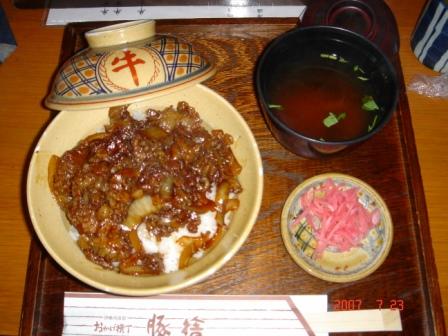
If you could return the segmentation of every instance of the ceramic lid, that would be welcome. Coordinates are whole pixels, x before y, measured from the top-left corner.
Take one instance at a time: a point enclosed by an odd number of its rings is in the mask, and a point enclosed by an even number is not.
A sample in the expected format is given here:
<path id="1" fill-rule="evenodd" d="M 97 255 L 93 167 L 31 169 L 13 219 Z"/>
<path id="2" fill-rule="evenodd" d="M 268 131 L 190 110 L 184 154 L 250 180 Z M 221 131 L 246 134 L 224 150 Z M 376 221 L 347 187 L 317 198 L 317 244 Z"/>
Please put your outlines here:
<path id="1" fill-rule="evenodd" d="M 63 64 L 61 68 L 56 74 L 51 91 L 45 101 L 47 107 L 57 110 L 83 110 L 107 107 L 137 102 L 173 92 L 206 80 L 215 73 L 215 66 L 195 51 L 192 45 L 174 36 L 168 35 L 157 35 L 155 31 L 155 20 L 142 20 L 117 24 L 89 31 L 85 35 L 89 47 L 79 52 Z"/>

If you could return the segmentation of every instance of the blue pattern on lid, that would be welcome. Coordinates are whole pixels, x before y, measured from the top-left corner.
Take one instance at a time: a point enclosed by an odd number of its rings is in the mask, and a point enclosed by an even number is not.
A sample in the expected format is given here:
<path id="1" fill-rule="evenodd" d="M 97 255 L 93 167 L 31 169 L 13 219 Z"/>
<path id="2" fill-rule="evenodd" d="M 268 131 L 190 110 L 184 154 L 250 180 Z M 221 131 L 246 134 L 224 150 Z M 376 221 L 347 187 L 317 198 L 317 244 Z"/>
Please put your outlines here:
<path id="1" fill-rule="evenodd" d="M 109 79 L 101 72 L 101 64 L 103 59 L 108 56 L 108 51 L 96 53 L 94 57 L 85 50 L 83 50 L 65 63 L 58 74 L 54 83 L 54 94 L 60 97 L 69 98 L 85 97 L 86 98 L 90 96 L 114 94 L 121 90 L 115 90 L 111 84 L 104 82 Z M 188 80 L 192 76 L 197 76 L 210 70 L 210 65 L 194 51 L 191 45 L 172 36 L 158 36 L 157 38 L 142 46 L 140 48 L 153 51 L 153 55 L 158 56 L 161 66 L 157 69 L 164 74 L 165 81 L 161 83 L 157 82 L 149 84 L 144 87 L 135 88 L 135 91 L 145 89 L 149 90 L 166 86 L 182 81 Z"/>

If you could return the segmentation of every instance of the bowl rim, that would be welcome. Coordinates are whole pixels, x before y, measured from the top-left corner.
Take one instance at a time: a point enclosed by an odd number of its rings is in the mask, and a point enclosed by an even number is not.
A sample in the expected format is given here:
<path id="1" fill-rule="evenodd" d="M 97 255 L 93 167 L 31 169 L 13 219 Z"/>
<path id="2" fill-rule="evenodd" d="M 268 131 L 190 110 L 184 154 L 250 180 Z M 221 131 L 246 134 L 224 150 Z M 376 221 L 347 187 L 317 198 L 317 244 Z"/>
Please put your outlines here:
<path id="1" fill-rule="evenodd" d="M 384 127 L 392 117 L 396 110 L 398 103 L 400 85 L 396 69 L 383 51 L 372 42 L 364 36 L 360 34 L 342 27 L 323 25 L 314 25 L 312 26 L 298 26 L 278 36 L 270 42 L 261 55 L 257 62 L 255 74 L 255 81 L 256 91 L 259 102 L 262 106 L 261 110 L 266 117 L 284 132 L 314 144 L 325 145 L 349 145 L 359 143 L 370 138 Z M 277 45 L 290 36 L 296 34 L 302 34 L 307 31 L 321 31 L 323 32 L 338 33 L 340 38 L 343 34 L 349 35 L 353 38 L 360 40 L 371 48 L 376 53 L 381 57 L 389 71 L 392 83 L 395 88 L 393 99 L 391 103 L 391 108 L 381 120 L 381 122 L 371 131 L 352 139 L 337 141 L 331 140 L 325 141 L 307 136 L 295 130 L 282 121 L 273 113 L 267 104 L 261 88 L 261 69 L 269 55 Z"/>
<path id="2" fill-rule="evenodd" d="M 350 175 L 336 172 L 330 172 L 313 176 L 304 180 L 295 187 L 290 193 L 283 207 L 281 215 L 281 235 L 285 246 L 291 258 L 305 271 L 309 274 L 326 281 L 339 283 L 352 282 L 366 277 L 374 272 L 383 264 L 391 249 L 393 241 L 393 223 L 391 215 L 386 203 L 379 193 L 375 189 L 365 182 L 360 179 Z M 329 178 L 337 179 L 347 181 L 351 184 L 359 186 L 373 197 L 382 211 L 385 219 L 384 223 L 386 231 L 389 233 L 386 238 L 382 252 L 377 257 L 370 266 L 356 273 L 338 275 L 330 274 L 312 267 L 304 261 L 291 241 L 291 237 L 288 227 L 288 215 L 293 202 L 298 194 L 317 182 L 324 181 Z"/>
<path id="3" fill-rule="evenodd" d="M 71 275 L 80 281 L 99 290 L 115 294 L 131 296 L 142 296 L 160 294 L 171 292 L 193 285 L 204 280 L 224 266 L 239 250 L 247 239 L 255 224 L 260 210 L 263 195 L 264 181 L 264 175 L 261 155 L 253 133 L 242 116 L 230 102 L 213 90 L 201 84 L 196 85 L 185 90 L 197 90 L 203 95 L 210 95 L 225 106 L 239 123 L 249 137 L 249 142 L 251 146 L 250 150 L 254 155 L 257 171 L 250 174 L 256 178 L 256 194 L 252 196 L 254 206 L 253 210 L 249 212 L 249 216 L 244 219 L 246 223 L 243 230 L 234 238 L 234 242 L 226 252 L 219 255 L 219 257 L 210 262 L 208 267 L 182 279 L 183 280 L 173 284 L 166 280 L 166 285 L 155 287 L 149 287 L 143 288 L 139 287 L 133 288 L 115 284 L 110 286 L 76 269 L 59 256 L 55 249 L 47 240 L 46 235 L 38 224 L 37 215 L 37 209 L 32 205 L 34 197 L 33 192 L 34 184 L 33 180 L 36 176 L 37 154 L 40 150 L 41 144 L 43 140 L 53 128 L 57 127 L 58 121 L 66 116 L 75 113 L 71 111 L 65 111 L 59 112 L 56 116 L 47 126 L 34 147 L 28 168 L 26 186 L 26 197 L 28 213 L 31 220 L 32 226 L 40 242 L 48 253 L 57 263 L 60 266 Z M 101 271 L 113 272 L 120 277 L 127 277 L 132 280 L 133 276 L 121 274 L 113 271 L 103 269 L 99 266 L 89 261 L 93 267 L 97 267 Z M 165 277 L 172 273 L 154 276 L 155 277 Z M 151 104 L 151 99 L 141 104 L 145 105 Z M 94 111 L 83 111 L 79 113 L 94 113 Z M 185 269 L 173 273 L 177 273 L 182 274 Z M 188 267 L 194 267 L 194 264 Z"/>

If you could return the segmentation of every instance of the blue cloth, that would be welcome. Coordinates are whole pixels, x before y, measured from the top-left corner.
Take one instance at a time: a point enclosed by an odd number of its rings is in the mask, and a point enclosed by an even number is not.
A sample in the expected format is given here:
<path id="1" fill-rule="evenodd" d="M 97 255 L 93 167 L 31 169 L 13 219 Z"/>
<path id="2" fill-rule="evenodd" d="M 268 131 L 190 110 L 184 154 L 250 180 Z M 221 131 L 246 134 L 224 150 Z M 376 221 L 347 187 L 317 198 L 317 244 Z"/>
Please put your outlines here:
<path id="1" fill-rule="evenodd" d="M 3 63 L 8 56 L 16 49 L 17 44 L 8 22 L 6 15 L 3 9 L 0 4 L 0 63 Z"/>

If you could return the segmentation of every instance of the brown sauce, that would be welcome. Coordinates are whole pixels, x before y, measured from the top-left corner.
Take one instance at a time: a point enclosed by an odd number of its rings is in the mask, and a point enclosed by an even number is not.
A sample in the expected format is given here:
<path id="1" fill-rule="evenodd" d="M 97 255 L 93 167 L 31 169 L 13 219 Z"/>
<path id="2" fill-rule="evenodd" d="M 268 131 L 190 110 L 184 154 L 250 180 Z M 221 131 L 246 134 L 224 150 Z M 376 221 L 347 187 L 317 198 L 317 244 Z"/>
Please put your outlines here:
<path id="1" fill-rule="evenodd" d="M 206 131 L 197 112 L 185 102 L 180 102 L 176 108 L 170 107 L 162 111 L 148 110 L 144 120 L 135 120 L 124 107 L 110 109 L 110 122 L 103 133 L 98 133 L 81 140 L 78 145 L 61 156 L 52 158 L 49 167 L 49 184 L 58 203 L 70 222 L 77 230 L 80 236 L 77 243 L 87 258 L 105 268 L 128 274 L 159 274 L 164 272 L 162 257 L 157 253 L 146 253 L 137 236 L 136 227 L 143 222 L 148 232 L 158 239 L 168 236 L 177 229 L 184 227 L 195 233 L 199 224 L 198 214 L 215 210 L 220 234 L 226 229 L 222 219 L 229 208 L 234 210 L 238 200 L 229 200 L 229 193 L 238 195 L 242 190 L 237 178 L 242 168 L 231 151 L 232 137 L 220 130 Z M 186 266 L 195 250 L 209 248 L 219 237 L 203 235 L 185 248 L 192 253 L 183 256 L 181 267 Z M 152 203 L 147 213 L 135 215 L 129 213 L 132 203 L 148 195 Z M 219 198 L 212 200 L 206 197 L 213 185 L 217 186 Z"/>

